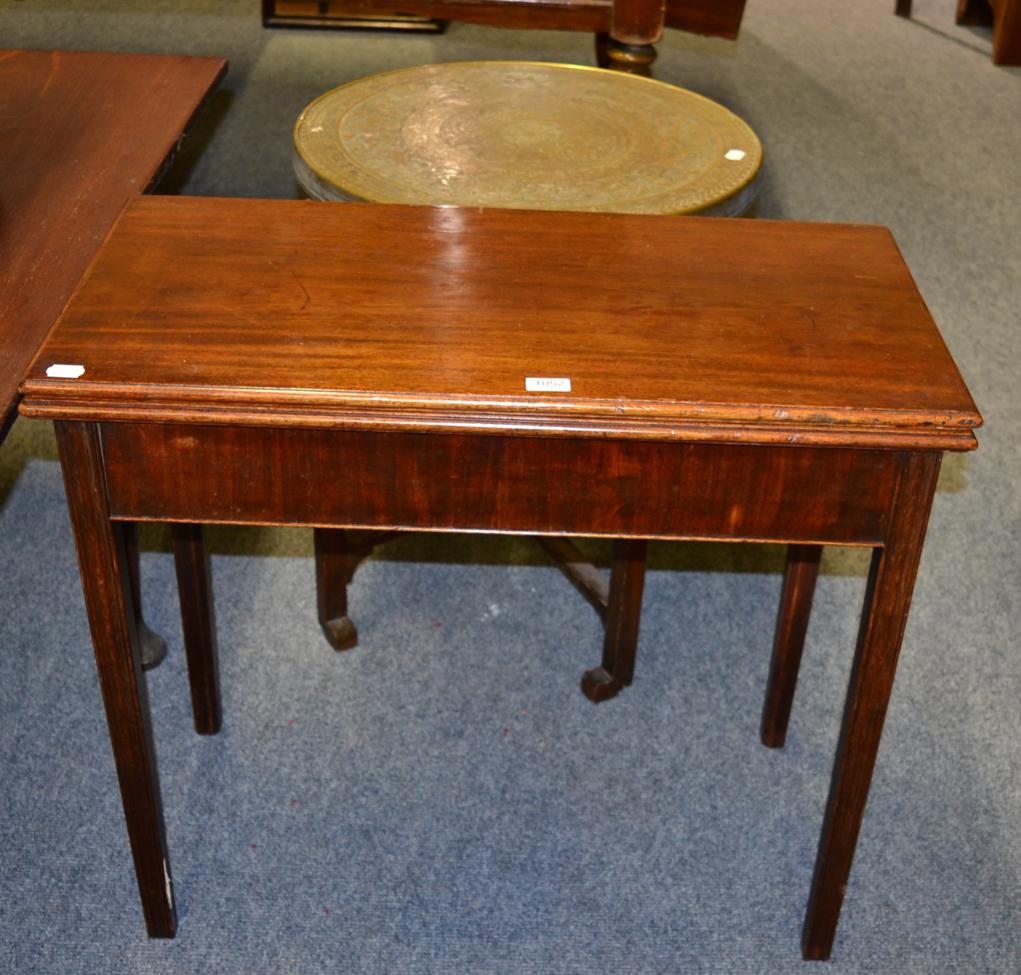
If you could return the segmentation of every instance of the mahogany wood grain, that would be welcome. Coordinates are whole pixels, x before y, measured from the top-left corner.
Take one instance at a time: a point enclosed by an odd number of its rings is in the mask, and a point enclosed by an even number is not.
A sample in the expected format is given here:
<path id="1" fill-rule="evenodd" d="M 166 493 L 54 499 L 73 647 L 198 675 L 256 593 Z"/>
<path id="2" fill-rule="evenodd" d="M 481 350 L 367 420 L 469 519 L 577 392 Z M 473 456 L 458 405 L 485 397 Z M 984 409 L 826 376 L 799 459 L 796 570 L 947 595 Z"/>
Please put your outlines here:
<path id="1" fill-rule="evenodd" d="M 979 415 L 888 231 L 875 227 L 619 215 L 266 201 L 142 197 L 133 202 L 44 347 L 26 382 L 29 415 L 282 425 L 390 427 L 688 440 L 970 449 Z M 569 377 L 571 393 L 525 394 L 525 378 L 535 376 Z M 49 380 L 44 369 L 53 362 L 85 365 L 81 380 Z"/>
<path id="2" fill-rule="evenodd" d="M 15 412 L 19 386 L 37 350 L 127 200 L 151 186 L 172 157 L 186 127 L 227 67 L 224 59 L 87 52 L 0 50 L 0 351 L 0 430 L 5 429 Z"/>
<path id="3" fill-rule="evenodd" d="M 891 528 L 884 547 L 874 550 L 832 779 L 803 932 L 803 956 L 807 959 L 829 958 L 867 799 L 894 677 L 941 460 L 939 453 L 908 454 L 893 502 Z"/>
<path id="4" fill-rule="evenodd" d="M 788 549 L 787 561 L 775 634 L 772 658 L 761 727 L 761 740 L 766 746 L 778 748 L 784 745 L 810 614 L 822 550 L 818 545 L 791 545 Z"/>
<path id="5" fill-rule="evenodd" d="M 142 668 L 122 525 L 111 524 L 103 481 L 103 460 L 98 428 L 83 423 L 60 423 L 56 430 L 71 520 L 75 533 L 83 588 L 134 863 L 148 933 L 152 937 L 173 937 L 176 930 L 176 915 L 145 678 Z"/>
<path id="6" fill-rule="evenodd" d="M 219 731 L 222 723 L 213 596 L 211 586 L 209 560 L 201 526 L 193 524 L 173 524 L 171 530 L 182 621 L 182 629 L 188 667 L 195 728 L 199 734 L 211 735 Z"/>
<path id="7" fill-rule="evenodd" d="M 281 524 L 383 529 L 458 530 L 500 533 L 880 544 L 887 529 L 886 496 L 896 480 L 900 454 L 896 451 L 769 447 L 487 435 L 399 433 L 202 425 L 105 423 L 101 428 L 111 512 L 116 519 L 253 524 Z M 149 477 L 138 478 L 137 457 L 146 456 Z"/>

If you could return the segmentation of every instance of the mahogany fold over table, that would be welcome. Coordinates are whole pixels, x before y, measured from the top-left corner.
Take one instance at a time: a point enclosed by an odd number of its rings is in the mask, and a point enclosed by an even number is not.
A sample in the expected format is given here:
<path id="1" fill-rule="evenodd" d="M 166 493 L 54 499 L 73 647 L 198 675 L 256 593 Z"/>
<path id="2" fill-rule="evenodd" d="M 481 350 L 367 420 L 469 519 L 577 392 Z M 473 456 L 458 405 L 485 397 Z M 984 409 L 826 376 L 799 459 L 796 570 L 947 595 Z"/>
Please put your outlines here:
<path id="1" fill-rule="evenodd" d="M 783 744 L 822 544 L 869 546 L 874 552 L 803 935 L 806 958 L 829 955 L 864 809 L 943 450 L 972 450 L 980 417 L 888 231 L 877 227 L 277 201 L 140 198 L 128 207 L 41 352 L 24 387 L 23 413 L 55 419 L 95 650 L 146 923 L 153 937 L 176 933 L 174 896 L 124 549 L 124 524 L 147 519 L 173 522 L 196 726 L 201 733 L 218 730 L 220 710 L 202 522 L 605 536 L 641 547 L 648 538 L 786 542 L 790 546 L 763 720 L 764 743 Z M 635 661 L 626 653 L 602 661 L 609 675 L 628 675 Z M 642 589 L 626 572 L 614 598 L 625 601 Z"/>

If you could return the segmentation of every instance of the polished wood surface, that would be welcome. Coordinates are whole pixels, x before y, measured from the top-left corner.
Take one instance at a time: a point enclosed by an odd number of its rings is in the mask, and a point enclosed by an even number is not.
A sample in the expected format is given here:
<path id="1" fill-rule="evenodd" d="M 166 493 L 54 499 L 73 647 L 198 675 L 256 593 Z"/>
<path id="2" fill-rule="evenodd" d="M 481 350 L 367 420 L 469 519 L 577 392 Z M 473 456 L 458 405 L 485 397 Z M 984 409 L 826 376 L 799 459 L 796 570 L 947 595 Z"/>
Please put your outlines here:
<path id="1" fill-rule="evenodd" d="M 132 203 L 33 366 L 26 385 L 28 415 L 101 419 L 122 417 L 315 426 L 515 431 L 676 440 L 971 449 L 979 415 L 888 231 L 871 227 L 586 214 L 182 198 L 140 198 Z M 570 378 L 570 393 L 526 393 L 527 377 Z M 83 365 L 80 379 L 48 378 L 45 369 L 55 363 Z"/>
<path id="2" fill-rule="evenodd" d="M 130 423 L 109 422 L 102 425 L 111 514 L 120 520 L 146 520 L 156 510 L 164 520 L 248 524 L 299 524 L 376 529 L 464 530 L 500 533 L 879 544 L 888 528 L 885 498 L 897 480 L 896 451 L 715 444 L 683 444 L 600 437 L 564 437 L 446 433 L 435 439 L 404 431 L 333 430 L 216 424 Z M 706 486 L 727 485 L 727 519 L 721 523 L 718 494 Z M 147 456 L 151 477 L 135 477 L 138 456 Z M 873 485 L 873 494 L 859 495 L 861 483 Z M 341 479 L 343 493 L 333 487 Z"/>
<path id="3" fill-rule="evenodd" d="M 57 51 L 0 50 L 0 341 L 0 431 L 13 418 L 19 386 L 34 355 L 128 198 L 147 189 L 170 160 L 188 123 L 226 69 L 226 61 L 212 58 Z"/>
<path id="4" fill-rule="evenodd" d="M 786 727 L 822 543 L 870 546 L 873 559 L 805 923 L 802 951 L 806 958 L 829 957 L 868 794 L 943 450 L 972 449 L 978 413 L 887 232 L 874 228 L 505 211 L 431 210 L 388 206 L 141 199 L 130 206 L 48 341 L 24 388 L 23 412 L 55 420 L 107 714 L 148 931 L 172 937 L 176 924 L 124 539 L 125 521 L 173 521 L 197 725 L 208 732 L 216 683 L 211 596 L 199 522 L 297 524 L 330 530 L 448 530 L 602 536 L 616 539 L 602 662 L 584 675 L 583 688 L 593 701 L 617 694 L 634 673 L 647 538 L 791 542 L 766 708 L 774 746 Z M 321 546 L 327 575 L 352 574 L 362 554 L 355 537 L 344 547 Z M 572 377 L 571 392 L 525 394 L 524 377 Z M 324 625 L 347 616 L 346 590 L 319 610 Z M 46 377 L 52 363 L 83 365 L 79 379 Z"/>

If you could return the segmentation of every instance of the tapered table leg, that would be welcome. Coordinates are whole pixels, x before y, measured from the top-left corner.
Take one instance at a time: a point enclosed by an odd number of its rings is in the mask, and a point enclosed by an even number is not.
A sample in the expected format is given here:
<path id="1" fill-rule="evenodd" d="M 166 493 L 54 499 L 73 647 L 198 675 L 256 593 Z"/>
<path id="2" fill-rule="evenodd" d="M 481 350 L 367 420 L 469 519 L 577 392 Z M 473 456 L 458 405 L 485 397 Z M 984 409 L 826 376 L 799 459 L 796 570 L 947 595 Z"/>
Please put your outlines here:
<path id="1" fill-rule="evenodd" d="M 895 672 L 940 463 L 940 454 L 921 453 L 908 456 L 897 490 L 885 546 L 874 551 L 826 811 L 803 932 L 803 956 L 807 959 L 829 958 L 863 815 Z"/>
<path id="2" fill-rule="evenodd" d="M 199 734 L 215 734 L 221 727 L 221 710 L 213 594 L 211 587 L 209 561 L 201 526 L 196 524 L 172 524 L 171 530 L 182 622 L 183 636 L 187 661 L 195 727 Z"/>
<path id="3" fill-rule="evenodd" d="M 152 741 L 146 686 L 142 668 L 123 524 L 110 521 L 99 432 L 95 424 L 59 421 L 55 424 L 70 514 L 76 540 L 84 594 L 123 805 L 147 929 L 150 937 L 173 937 L 176 930 L 176 916 L 155 754 Z"/>
<path id="4" fill-rule="evenodd" d="M 581 682 L 582 692 L 595 704 L 613 697 L 632 682 L 635 663 L 647 553 L 647 541 L 640 539 L 617 539 L 614 543 L 608 604 L 606 613 L 602 665 L 585 672 Z"/>
<path id="5" fill-rule="evenodd" d="M 761 726 L 761 741 L 769 747 L 782 747 L 784 743 L 806 635 L 822 550 L 822 546 L 793 544 L 788 547 L 786 567 L 775 634 L 771 665 Z"/>
<path id="6" fill-rule="evenodd" d="M 125 544 L 128 574 L 134 597 L 134 608 L 136 628 L 139 638 L 143 668 L 147 670 L 156 667 L 166 657 L 166 644 L 164 639 L 149 628 L 143 617 L 140 575 L 140 561 L 136 525 L 132 523 L 125 523 L 122 532 Z"/>

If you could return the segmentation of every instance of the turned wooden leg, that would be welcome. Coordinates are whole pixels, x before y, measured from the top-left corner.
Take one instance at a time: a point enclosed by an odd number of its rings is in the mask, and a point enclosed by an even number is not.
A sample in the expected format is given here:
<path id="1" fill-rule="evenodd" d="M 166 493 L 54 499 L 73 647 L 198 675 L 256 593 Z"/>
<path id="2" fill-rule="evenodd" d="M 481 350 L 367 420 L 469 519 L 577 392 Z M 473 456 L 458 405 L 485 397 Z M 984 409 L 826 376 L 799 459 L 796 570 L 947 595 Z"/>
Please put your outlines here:
<path id="1" fill-rule="evenodd" d="M 124 523 L 123 533 L 126 551 L 129 583 L 132 587 L 136 629 L 140 643 L 143 668 L 147 670 L 153 668 L 163 661 L 166 655 L 166 644 L 164 639 L 149 628 L 143 618 L 140 573 L 140 559 L 136 525 L 132 523 Z"/>
<path id="2" fill-rule="evenodd" d="M 357 643 L 357 631 L 348 614 L 348 600 L 347 589 L 360 563 L 370 556 L 375 546 L 392 534 L 354 532 L 341 529 L 329 529 L 315 528 L 314 533 L 318 618 L 327 640 L 337 651 L 353 648 Z"/>
<path id="3" fill-rule="evenodd" d="M 196 524 L 172 524 L 171 530 L 183 631 L 195 727 L 199 734 L 214 734 L 220 730 L 222 721 L 213 597 L 211 588 L 209 560 L 201 526 Z"/>
<path id="4" fill-rule="evenodd" d="M 816 584 L 822 547 L 817 545 L 790 545 L 788 549 L 785 573 L 775 634 L 772 659 L 761 726 L 761 741 L 769 747 L 782 747 L 784 743 Z"/>
<path id="5" fill-rule="evenodd" d="M 101 444 L 96 424 L 58 421 L 55 425 L 70 514 L 76 540 L 84 594 L 129 837 L 147 929 L 151 937 L 173 937 L 176 930 L 176 916 L 155 754 L 152 739 L 146 686 L 142 668 L 124 525 L 110 521 Z"/>
<path id="6" fill-rule="evenodd" d="M 651 68 L 658 54 L 653 44 L 628 44 L 615 40 L 607 33 L 599 33 L 595 38 L 597 65 L 602 68 L 619 71 L 645 77 L 651 77 Z"/>
<path id="7" fill-rule="evenodd" d="M 613 697 L 632 682 L 638 637 L 647 553 L 647 541 L 639 539 L 617 539 L 614 543 L 609 596 L 606 617 L 602 661 L 601 666 L 584 672 L 581 682 L 582 692 L 595 704 Z"/>
<path id="8" fill-rule="evenodd" d="M 874 551 L 827 806 L 805 921 L 802 946 L 804 959 L 827 959 L 830 954 L 862 819 L 895 672 L 940 463 L 940 454 L 915 454 L 908 457 L 898 487 L 885 546 Z"/>

